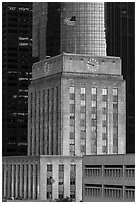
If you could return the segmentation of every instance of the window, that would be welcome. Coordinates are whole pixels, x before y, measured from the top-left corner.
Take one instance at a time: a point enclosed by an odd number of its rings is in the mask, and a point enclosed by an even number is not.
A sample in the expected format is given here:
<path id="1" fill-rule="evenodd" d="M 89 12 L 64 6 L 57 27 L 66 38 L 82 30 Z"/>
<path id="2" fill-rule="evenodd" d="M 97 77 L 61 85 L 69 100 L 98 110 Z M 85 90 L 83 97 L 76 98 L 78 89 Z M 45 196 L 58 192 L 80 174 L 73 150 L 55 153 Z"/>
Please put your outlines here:
<path id="1" fill-rule="evenodd" d="M 91 93 L 92 95 L 96 95 L 97 91 L 97 88 L 92 87 L 91 89 Z"/>
<path id="2" fill-rule="evenodd" d="M 72 86 L 70 88 L 70 93 L 75 93 L 75 88 L 76 87 Z"/>
<path id="3" fill-rule="evenodd" d="M 109 198 L 116 199 L 116 200 L 124 198 L 123 197 L 123 187 L 122 186 L 118 186 L 112 185 L 114 186 L 106 185 L 104 187 L 104 197 Z"/>
<path id="4" fill-rule="evenodd" d="M 81 87 L 81 94 L 85 94 L 86 90 L 85 87 Z"/>
<path id="5" fill-rule="evenodd" d="M 102 189 L 101 185 L 96 184 L 98 185 L 88 184 L 86 184 L 85 187 L 85 194 L 86 196 L 95 197 L 100 197 L 101 195 Z"/>
<path id="6" fill-rule="evenodd" d="M 52 164 L 47 164 L 47 172 L 52 172 Z"/>
<path id="7" fill-rule="evenodd" d="M 115 87 L 113 90 L 113 95 L 116 96 L 118 95 L 118 91 Z"/>
<path id="8" fill-rule="evenodd" d="M 126 165 L 125 168 L 125 176 L 126 178 L 135 179 L 135 166 L 133 165 Z"/>
<path id="9" fill-rule="evenodd" d="M 122 177 L 123 175 L 123 166 L 121 165 L 105 165 L 104 168 L 104 177 Z"/>
<path id="10" fill-rule="evenodd" d="M 96 101 L 91 101 L 91 107 L 96 107 Z"/>
<path id="11" fill-rule="evenodd" d="M 103 88 L 102 91 L 102 95 L 107 95 L 108 94 L 108 90 L 105 88 Z"/>
<path id="12" fill-rule="evenodd" d="M 64 172 L 64 164 L 59 164 L 59 172 Z"/>
<path id="13" fill-rule="evenodd" d="M 129 201 L 134 201 L 135 199 L 135 187 L 133 186 L 125 186 L 125 199 Z"/>

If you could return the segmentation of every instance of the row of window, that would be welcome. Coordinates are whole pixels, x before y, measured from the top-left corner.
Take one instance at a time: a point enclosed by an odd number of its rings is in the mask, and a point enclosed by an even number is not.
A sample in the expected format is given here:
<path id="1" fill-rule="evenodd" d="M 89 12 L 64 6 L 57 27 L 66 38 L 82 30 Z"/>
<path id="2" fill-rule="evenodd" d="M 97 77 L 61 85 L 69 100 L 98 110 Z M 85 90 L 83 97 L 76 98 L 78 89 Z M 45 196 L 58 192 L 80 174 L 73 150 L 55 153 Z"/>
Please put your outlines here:
<path id="1" fill-rule="evenodd" d="M 123 191 L 123 186 L 114 186 L 116 185 L 110 186 L 104 185 L 104 186 L 97 184 L 99 185 L 88 184 L 86 185 L 85 186 L 85 196 L 92 197 L 104 197 L 108 199 L 120 200 L 124 198 L 125 199 L 129 201 L 134 201 L 135 199 L 135 187 L 133 186 L 128 186 L 126 187 L 125 185 L 124 194 Z"/>
<path id="2" fill-rule="evenodd" d="M 76 182 L 76 165 L 74 164 L 70 164 L 70 198 L 75 199 L 76 191 L 76 186 L 75 188 Z M 47 164 L 47 199 L 52 199 L 52 185 L 55 181 L 52 174 L 53 170 L 53 168 L 52 164 Z M 59 189 L 58 192 L 58 196 L 59 198 L 63 198 L 64 196 L 64 164 L 59 164 L 58 169 L 58 173 L 59 177 L 58 182 Z"/>
<path id="3" fill-rule="evenodd" d="M 127 166 L 123 167 L 122 165 L 116 166 L 96 166 L 86 165 L 85 168 L 85 176 L 88 177 L 107 177 L 114 178 L 125 177 L 127 179 L 134 179 L 135 177 L 135 167 L 134 165 L 130 166 Z M 124 167 L 124 172 L 123 170 Z"/>

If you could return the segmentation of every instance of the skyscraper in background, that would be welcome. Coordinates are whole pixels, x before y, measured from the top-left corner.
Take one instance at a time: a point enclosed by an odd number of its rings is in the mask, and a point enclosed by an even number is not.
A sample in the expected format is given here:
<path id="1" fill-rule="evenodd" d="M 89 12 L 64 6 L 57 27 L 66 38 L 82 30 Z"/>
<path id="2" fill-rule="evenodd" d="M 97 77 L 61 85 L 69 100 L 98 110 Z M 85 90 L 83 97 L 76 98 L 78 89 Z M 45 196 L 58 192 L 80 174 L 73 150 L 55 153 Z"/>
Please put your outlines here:
<path id="1" fill-rule="evenodd" d="M 106 3 L 106 24 L 107 30 L 106 34 L 107 46 L 107 55 L 112 56 L 119 56 L 122 60 L 122 72 L 123 76 L 126 81 L 126 136 L 126 147 L 127 153 L 134 153 L 135 151 L 135 3 L 133 2 L 113 2 L 109 3 L 110 2 Z"/>
<path id="2" fill-rule="evenodd" d="M 47 55 L 51 57 L 59 54 L 63 52 L 69 53 L 86 54 L 106 56 L 106 41 L 105 32 L 104 3 L 73 2 L 57 3 L 53 2 L 47 3 L 42 2 L 40 3 L 33 3 L 33 40 L 34 38 L 33 45 L 33 56 L 36 61 L 44 59 Z"/>
<path id="3" fill-rule="evenodd" d="M 27 140 L 28 106 L 28 85 L 30 81 L 31 77 L 32 55 L 32 3 L 22 2 L 18 3 L 3 2 L 2 7 L 2 87 L 2 100 L 2 139 L 3 155 L 23 155 L 27 154 Z"/>

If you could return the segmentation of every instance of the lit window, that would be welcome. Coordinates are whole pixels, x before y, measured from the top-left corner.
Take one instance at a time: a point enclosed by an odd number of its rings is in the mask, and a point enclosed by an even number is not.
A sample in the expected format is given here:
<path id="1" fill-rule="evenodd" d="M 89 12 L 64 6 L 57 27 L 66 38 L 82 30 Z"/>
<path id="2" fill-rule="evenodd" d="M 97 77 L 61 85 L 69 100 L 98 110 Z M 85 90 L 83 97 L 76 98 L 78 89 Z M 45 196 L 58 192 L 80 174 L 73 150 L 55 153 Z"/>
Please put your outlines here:
<path id="1" fill-rule="evenodd" d="M 81 100 L 81 106 L 85 106 L 85 100 Z"/>
<path id="2" fill-rule="evenodd" d="M 75 88 L 76 87 L 72 86 L 70 88 L 70 93 L 75 93 Z"/>
<path id="3" fill-rule="evenodd" d="M 81 87 L 81 94 L 85 94 L 85 89 L 86 91 L 85 87 Z"/>
<path id="4" fill-rule="evenodd" d="M 91 94 L 92 94 L 96 95 L 97 91 L 97 88 L 92 88 L 91 90 Z"/>
<path id="5" fill-rule="evenodd" d="M 117 96 L 118 94 L 118 90 L 117 89 L 113 89 L 113 95 Z"/>
<path id="6" fill-rule="evenodd" d="M 106 88 L 105 88 L 103 89 L 102 90 L 102 95 L 107 95 L 107 91 L 108 92 Z"/>
<path id="7" fill-rule="evenodd" d="M 96 107 L 96 101 L 91 101 L 91 107 Z"/>

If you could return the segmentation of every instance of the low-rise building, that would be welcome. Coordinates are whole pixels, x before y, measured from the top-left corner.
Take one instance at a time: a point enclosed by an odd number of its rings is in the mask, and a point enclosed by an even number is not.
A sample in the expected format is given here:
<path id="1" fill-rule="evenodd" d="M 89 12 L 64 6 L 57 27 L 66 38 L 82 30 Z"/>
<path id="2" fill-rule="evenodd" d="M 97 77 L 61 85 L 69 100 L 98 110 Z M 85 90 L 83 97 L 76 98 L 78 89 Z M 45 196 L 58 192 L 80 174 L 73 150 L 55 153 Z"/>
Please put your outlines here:
<path id="1" fill-rule="evenodd" d="M 41 200 L 45 201 L 46 200 L 54 200 L 60 198 L 67 197 L 71 198 L 75 201 L 79 201 L 82 200 L 82 158 L 77 156 L 73 157 L 69 156 L 46 156 L 41 156 L 7 157 L 3 157 L 3 185 L 2 183 L 3 191 L 3 198 L 9 199 L 10 198 L 17 200 L 27 200 L 31 199 L 40 201 Z"/>
<path id="2" fill-rule="evenodd" d="M 122 202 L 129 201 L 127 202 L 135 201 L 135 155 L 133 154 L 129 154 L 125 155 L 96 155 L 98 156 L 85 155 L 83 158 L 83 201 L 86 202 L 118 202 Z"/>

